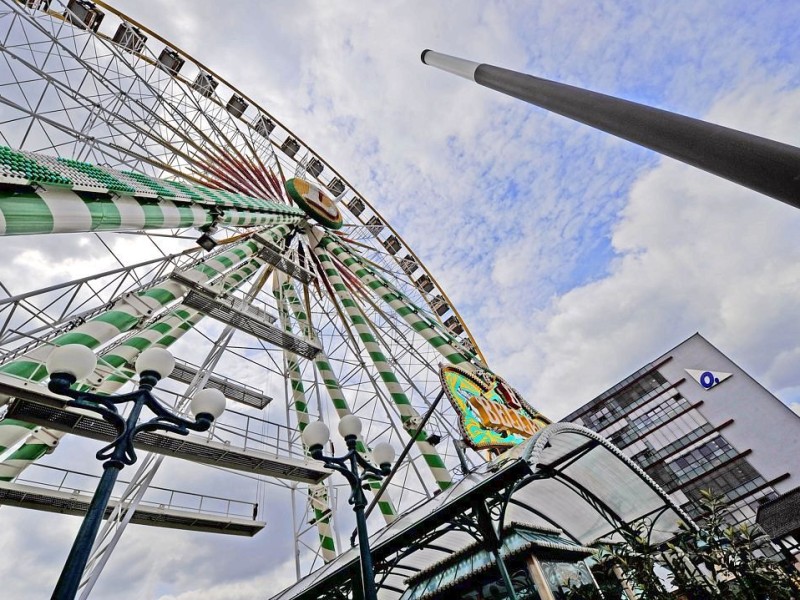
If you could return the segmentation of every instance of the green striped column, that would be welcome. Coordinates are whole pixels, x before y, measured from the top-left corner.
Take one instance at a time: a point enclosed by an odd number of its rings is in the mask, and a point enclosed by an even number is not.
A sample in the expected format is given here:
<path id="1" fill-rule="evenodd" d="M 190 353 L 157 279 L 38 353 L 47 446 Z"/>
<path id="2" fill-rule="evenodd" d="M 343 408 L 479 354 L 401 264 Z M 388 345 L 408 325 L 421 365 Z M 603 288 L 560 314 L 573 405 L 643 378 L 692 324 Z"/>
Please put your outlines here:
<path id="1" fill-rule="evenodd" d="M 107 353 L 103 354 L 100 359 L 101 365 L 97 370 L 108 370 L 109 373 L 95 391 L 102 394 L 112 394 L 134 377 L 135 373 L 133 366 L 139 354 L 150 347 L 167 348 L 195 326 L 205 315 L 180 303 L 168 312 L 135 336 L 128 339 Z M 251 259 L 233 271 L 224 276 L 225 282 L 222 289 L 227 292 L 235 290 L 255 274 L 264 263 L 258 259 Z"/>
<path id="2" fill-rule="evenodd" d="M 52 345 L 40 346 L 29 353 L 0 367 L 0 372 L 30 380 L 39 381 L 47 376 L 44 364 L 53 346 L 58 346 L 75 343 L 95 348 L 109 341 L 134 327 L 144 318 L 184 295 L 187 290 L 185 286 L 168 279 L 155 287 L 120 299 L 111 309 L 65 334 L 54 339 Z M 186 277 L 200 283 L 206 282 L 252 258 L 262 247 L 254 241 L 249 240 L 235 246 L 196 265 L 184 273 Z M 264 233 L 276 241 L 284 237 L 290 230 L 289 225 L 279 225 Z M 228 275 L 232 282 L 241 282 L 255 270 L 251 264 L 241 273 L 234 271 Z"/>
<path id="3" fill-rule="evenodd" d="M 298 422 L 298 427 L 301 433 L 310 422 L 310 417 L 297 355 L 284 349 L 284 355 L 287 365 L 287 373 L 289 378 L 292 391 L 292 400 Z M 282 327 L 285 332 L 293 334 L 291 323 L 289 318 L 288 309 L 279 284 L 278 278 L 273 276 L 273 294 L 277 301 L 279 319 Z"/>
<path id="4" fill-rule="evenodd" d="M 93 318 L 70 331 L 55 338 L 50 345 L 39 346 L 28 353 L 0 367 L 0 372 L 25 379 L 39 381 L 45 378 L 47 374 L 44 364 L 53 347 L 71 344 L 80 344 L 94 349 L 135 327 L 141 320 L 150 316 L 186 294 L 188 288 L 168 278 L 152 288 L 122 297 L 107 311 Z M 247 259 L 259 250 L 260 246 L 252 241 L 247 241 L 206 260 L 186 272 L 187 276 L 199 282 L 207 281 Z"/>
<path id="5" fill-rule="evenodd" d="M 108 310 L 68 332 L 56 337 L 50 345 L 40 346 L 20 357 L 1 366 L 0 372 L 25 379 L 36 381 L 43 380 L 47 375 L 44 364 L 54 346 L 61 346 L 69 344 L 79 344 L 94 349 L 135 327 L 141 320 L 150 316 L 153 312 L 180 297 L 184 294 L 184 287 L 168 280 L 147 291 L 121 298 Z"/>
<path id="6" fill-rule="evenodd" d="M 128 356 L 134 361 L 138 354 L 149 346 L 156 345 L 164 336 L 159 333 L 163 326 L 167 325 L 181 313 L 185 313 L 185 320 L 176 326 L 180 334 L 171 329 L 172 336 L 176 339 L 203 317 L 200 313 L 189 314 L 185 311 L 172 310 L 166 319 L 162 318 L 138 335 L 128 340 L 100 359 L 96 373 L 101 374 L 109 373 L 95 391 L 107 394 L 114 393 L 134 375 L 134 370 L 119 363 L 121 357 Z M 65 432 L 38 427 L 31 424 L 18 421 L 5 420 L 0 423 L 0 448 L 6 448 L 11 443 L 17 443 L 17 449 L 4 460 L 0 461 L 0 480 L 12 480 L 31 464 L 40 458 L 51 449 L 67 434 Z M 19 431 L 18 427 L 30 428 L 30 435 Z M 84 389 L 89 389 L 93 386 L 85 385 Z"/>
<path id="7" fill-rule="evenodd" d="M 228 226 L 250 227 L 285 224 L 292 225 L 299 223 L 301 219 L 300 217 L 293 215 L 276 214 L 226 209 L 218 221 L 220 224 Z"/>
<path id="8" fill-rule="evenodd" d="M 340 261 L 366 286 L 379 296 L 390 306 L 417 332 L 450 363 L 470 371 L 477 369 L 470 361 L 470 357 L 450 344 L 448 340 L 436 330 L 431 322 L 421 316 L 419 309 L 412 304 L 405 296 L 395 289 L 390 289 L 388 282 L 377 276 L 374 270 L 366 266 L 350 252 L 344 248 L 328 235 L 319 236 L 312 232 L 318 241 L 319 246 L 332 254 Z"/>
<path id="9" fill-rule="evenodd" d="M 179 305 L 133 337 L 126 340 L 99 358 L 98 371 L 107 373 L 101 384 L 94 390 L 98 393 L 108 395 L 114 393 L 134 377 L 135 372 L 132 367 L 141 352 L 151 347 L 167 347 L 176 341 L 184 334 L 191 329 L 202 319 L 204 315 L 192 309 Z"/>
<path id="10" fill-rule="evenodd" d="M 477 360 L 477 353 L 465 348 L 462 342 L 438 320 L 429 315 L 427 308 L 423 310 L 412 301 L 409 297 L 375 269 L 370 266 L 368 261 L 360 257 L 357 250 L 343 241 L 330 238 L 354 258 L 374 277 L 387 289 L 390 294 L 394 294 L 415 314 L 420 315 L 424 322 L 434 331 L 438 331 L 439 335 L 449 342 L 451 346 L 467 360 Z M 477 368 L 486 369 L 486 365 L 480 363 Z"/>
<path id="11" fill-rule="evenodd" d="M 61 434 L 26 422 L 13 419 L 4 419 L 0 424 L 0 456 L 2 460 L 0 464 L 0 481 L 10 481 L 32 462 L 54 448 L 59 442 Z"/>
<path id="12" fill-rule="evenodd" d="M 322 247 L 316 245 L 314 251 L 321 264 L 325 275 L 331 284 L 372 361 L 392 400 L 397 405 L 404 427 L 409 435 L 413 435 L 422 419 L 410 402 L 368 326 L 365 318 L 346 287 L 331 258 Z M 423 429 L 416 437 L 415 442 L 440 489 L 446 489 L 452 485 L 452 478 L 435 447 L 428 442 L 428 435 Z"/>
<path id="13" fill-rule="evenodd" d="M 331 562 L 337 556 L 331 523 L 331 514 L 330 503 L 327 486 L 323 483 L 310 485 L 308 491 L 308 499 L 314 515 L 314 519 L 317 527 L 322 557 L 325 563 Z"/>
<path id="14" fill-rule="evenodd" d="M 137 326 L 141 320 L 187 293 L 185 287 L 169 279 L 156 287 L 121 298 L 110 310 L 53 340 L 52 344 L 38 347 L 15 360 L 0 366 L 0 372 L 32 381 L 42 381 L 47 375 L 45 363 L 53 347 L 71 344 L 80 344 L 94 349 Z M 36 427 L 30 430 L 27 423 L 22 427 L 30 431 L 22 431 L 18 425 L 7 420 L 0 422 L 0 453 L 5 453 L 10 447 L 18 448 L 7 456 L 0 468 L 0 478 L 13 479 L 28 465 L 55 446 L 62 434 Z M 206 260 L 187 271 L 193 280 L 206 281 L 219 275 L 230 268 L 246 260 L 250 263 L 250 258 L 261 248 L 254 241 L 247 241 Z M 239 275 L 232 274 L 232 282 L 238 277 L 242 280 L 257 269 L 251 264 Z M 105 378 L 96 374 L 87 383 L 92 387 L 103 384 Z M 41 443 L 35 434 L 44 431 L 48 434 L 45 439 L 54 441 L 49 445 Z M 282 225 L 275 228 L 276 235 L 285 235 L 289 226 Z M 107 376 L 122 379 L 117 372 Z M 136 341 L 137 345 L 145 343 L 145 339 Z M 109 387 L 123 382 L 109 382 Z M 153 336 L 158 333 L 157 329 L 149 333 Z M 1 398 L 4 404 L 9 398 Z"/>
<path id="15" fill-rule="evenodd" d="M 205 283 L 238 265 L 258 253 L 263 247 L 253 240 L 248 240 L 206 260 L 183 272 L 183 276 L 198 283 Z M 280 233 L 280 237 L 285 236 L 289 229 L 289 225 L 279 225 L 267 231 L 264 235 L 274 231 Z"/>
<path id="16" fill-rule="evenodd" d="M 152 346 L 166 348 L 197 324 L 204 315 L 182 304 L 181 303 L 137 335 L 127 340 L 103 356 L 98 370 L 110 371 L 96 391 L 102 394 L 112 394 L 134 376 L 133 366 L 140 353 Z M 211 272 L 224 267 L 229 260 L 245 258 L 249 260 L 224 276 L 221 280 L 221 288 L 226 291 L 235 290 L 252 276 L 264 264 L 261 260 L 249 258 L 262 247 L 252 241 L 248 241 L 220 254 L 215 261 L 208 261 L 190 277 L 201 282 L 212 277 Z M 287 236 L 291 230 L 290 225 L 278 225 L 262 233 L 263 237 L 277 243 Z"/>
<path id="17" fill-rule="evenodd" d="M 321 551 L 324 562 L 329 562 L 336 557 L 336 551 L 331 523 L 331 513 L 326 486 L 321 483 L 309 487 L 309 501 L 313 510 L 315 523 L 318 531 Z M 298 424 L 298 428 L 301 433 L 310 422 L 310 416 L 308 412 L 308 404 L 302 380 L 302 376 L 297 355 L 285 349 L 283 353 L 286 363 L 287 373 L 292 391 L 292 399 Z M 276 299 L 281 326 L 286 333 L 293 334 L 290 317 L 286 300 L 282 292 L 282 287 L 276 272 L 273 276 L 273 294 Z"/>
<path id="18" fill-rule="evenodd" d="M 54 187 L 16 193 L 5 191 L 0 192 L 0 235 L 17 235 L 103 231 L 115 231 L 199 227 L 212 222 L 210 211 L 198 205 L 179 205 L 168 200 L 144 203 L 130 196 L 117 196 L 110 199 L 97 199 L 88 194 Z"/>
<path id="19" fill-rule="evenodd" d="M 104 394 L 112 394 L 133 378 L 135 372 L 132 366 L 140 352 L 149 347 L 168 347 L 201 320 L 204 315 L 180 304 L 140 333 L 101 357 L 96 373 L 103 377 L 102 382 L 94 391 Z M 28 466 L 54 447 L 66 433 L 34 426 L 23 422 L 10 423 L 11 419 L 0 422 L 0 451 L 8 446 L 8 441 L 16 432 L 16 438 L 9 441 L 16 444 L 16 449 L 0 465 L 0 480 L 10 480 L 16 477 Z M 233 289 L 243 283 L 264 264 L 256 259 L 252 259 L 225 277 L 237 276 L 226 289 Z M 11 427 L 5 429 L 5 424 L 30 428 L 30 433 L 26 434 Z M 83 385 L 84 389 L 93 389 L 93 385 Z"/>
<path id="20" fill-rule="evenodd" d="M 104 231 L 121 231 L 201 227 L 212 223 L 210 207 L 197 204 L 176 203 L 169 200 L 151 201 L 142 201 L 131 196 L 113 196 L 109 199 L 100 199 L 89 194 L 56 187 L 46 187 L 31 191 L 0 191 L 0 235 L 24 235 L 54 233 L 70 233 Z M 224 225 L 248 227 L 297 223 L 302 219 L 298 215 L 224 208 L 218 222 Z"/>
<path id="21" fill-rule="evenodd" d="M 314 363 L 323 382 L 339 418 L 346 416 L 352 412 L 344 395 L 337 377 L 330 365 L 329 359 L 323 350 L 316 355 Z M 292 310 L 305 338 L 321 347 L 322 344 L 312 326 L 307 314 L 296 293 L 294 286 L 289 278 L 281 273 L 277 272 L 273 275 L 285 280 L 281 284 L 283 295 Z M 396 520 L 397 512 L 387 488 L 378 501 L 378 506 L 387 524 Z M 371 455 L 360 436 L 356 443 L 356 450 L 372 463 Z M 380 481 L 370 480 L 368 483 L 373 494 L 377 496 L 382 486 Z"/>

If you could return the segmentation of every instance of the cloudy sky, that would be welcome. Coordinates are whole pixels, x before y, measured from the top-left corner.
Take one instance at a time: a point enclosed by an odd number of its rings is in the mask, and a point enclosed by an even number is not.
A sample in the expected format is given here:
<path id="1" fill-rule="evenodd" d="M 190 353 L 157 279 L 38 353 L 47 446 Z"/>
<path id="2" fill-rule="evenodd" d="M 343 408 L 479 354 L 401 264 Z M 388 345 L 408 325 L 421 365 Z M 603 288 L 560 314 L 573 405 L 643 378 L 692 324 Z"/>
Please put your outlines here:
<path id="1" fill-rule="evenodd" d="M 381 211 L 438 278 L 475 334 L 490 363 L 544 412 L 556 420 L 698 330 L 796 411 L 800 409 L 800 322 L 796 311 L 800 282 L 800 211 L 791 207 L 422 64 L 418 55 L 426 48 L 529 73 L 697 117 L 800 146 L 799 4 L 790 2 L 634 2 L 587 0 L 539 2 L 213 2 L 209 0 L 124 1 L 115 4 L 218 72 L 280 118 L 348 178 Z M 206 550 L 199 534 L 175 533 L 163 547 L 159 531 L 132 527 L 103 578 L 126 583 L 98 587 L 97 598 L 228 599 L 268 596 L 293 579 L 290 557 L 271 548 L 269 528 L 254 540 L 225 540 Z M 21 599 L 47 596 L 34 590 L 40 573 L 58 570 L 65 549 L 50 540 L 72 538 L 77 521 L 14 511 L 16 526 L 0 534 L 3 549 L 25 548 L 26 557 L 4 576 Z M 188 573 L 180 556 L 190 553 L 197 565 Z M 123 590 L 141 577 L 146 588 Z"/>

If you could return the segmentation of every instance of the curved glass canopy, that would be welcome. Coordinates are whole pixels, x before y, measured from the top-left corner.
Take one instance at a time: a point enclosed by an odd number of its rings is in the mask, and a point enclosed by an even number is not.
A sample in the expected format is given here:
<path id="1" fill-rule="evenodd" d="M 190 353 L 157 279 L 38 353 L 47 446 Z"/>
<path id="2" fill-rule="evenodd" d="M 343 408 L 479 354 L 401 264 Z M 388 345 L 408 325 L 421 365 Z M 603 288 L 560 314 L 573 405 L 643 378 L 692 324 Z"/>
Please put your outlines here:
<path id="1" fill-rule="evenodd" d="M 471 472 L 451 488 L 405 512 L 391 525 L 370 538 L 380 598 L 390 600 L 399 599 L 407 585 L 405 580 L 431 565 L 477 541 L 488 545 L 514 522 L 553 528 L 562 536 L 584 547 L 597 541 L 619 539 L 619 532 L 629 524 L 644 521 L 650 526 L 652 544 L 660 544 L 676 534 L 679 522 L 692 522 L 656 483 L 606 439 L 587 429 L 570 423 L 557 423 L 543 429 L 525 443 Z M 337 597 L 337 593 L 346 594 L 348 587 L 360 577 L 358 548 L 351 548 L 336 559 L 275 596 L 272 600 L 305 600 Z"/>

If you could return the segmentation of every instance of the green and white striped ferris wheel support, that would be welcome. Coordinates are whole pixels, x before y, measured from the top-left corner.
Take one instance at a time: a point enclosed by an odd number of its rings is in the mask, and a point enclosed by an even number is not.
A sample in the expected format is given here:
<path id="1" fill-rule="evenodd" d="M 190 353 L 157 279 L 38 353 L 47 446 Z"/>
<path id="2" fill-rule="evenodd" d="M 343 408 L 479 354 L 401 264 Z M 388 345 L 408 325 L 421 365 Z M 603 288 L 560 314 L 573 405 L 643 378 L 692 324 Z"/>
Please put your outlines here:
<path id="1" fill-rule="evenodd" d="M 337 415 L 340 419 L 352 412 L 343 392 L 338 379 L 331 366 L 324 349 L 314 357 L 314 363 L 331 400 Z M 292 309 L 296 319 L 301 328 L 306 339 L 322 347 L 322 343 L 314 330 L 305 308 L 300 301 L 294 286 L 289 279 L 285 278 L 282 287 L 284 297 Z M 388 490 L 385 490 L 378 501 L 378 506 L 387 524 L 396 520 L 397 512 Z M 372 463 L 371 454 L 360 435 L 356 441 L 356 450 Z M 382 486 L 380 481 L 369 481 L 370 490 L 377 497 Z"/>
<path id="2" fill-rule="evenodd" d="M 107 200 L 87 197 L 71 190 L 44 186 L 34 191 L 13 192 L 0 189 L 0 235 L 23 235 L 61 233 L 132 231 L 158 229 L 203 227 L 215 221 L 222 225 L 241 227 L 257 227 L 297 220 L 297 215 L 223 208 L 218 217 L 208 208 L 196 204 L 183 205 L 167 200 L 157 202 L 143 203 L 130 196 L 119 196 Z"/>
<path id="3" fill-rule="evenodd" d="M 387 358 L 381 349 L 367 323 L 366 319 L 347 288 L 331 258 L 321 246 L 315 245 L 313 250 L 322 267 L 324 276 L 328 279 L 348 317 L 372 361 L 392 400 L 398 408 L 405 430 L 412 436 L 421 422 L 421 416 L 414 408 L 390 366 Z M 448 489 L 452 484 L 452 478 L 439 453 L 428 440 L 428 434 L 423 430 L 416 435 L 415 443 L 440 489 Z"/>
<path id="4" fill-rule="evenodd" d="M 210 224 L 213 218 L 209 211 L 198 205 L 179 206 L 170 201 L 163 201 L 157 204 L 143 205 L 133 198 L 124 196 L 108 200 L 88 200 L 71 190 L 43 187 L 38 190 L 13 193 L 4 191 L 0 192 L 0 235 L 21 235 L 99 231 L 113 231 L 199 227 Z"/>
<path id="5" fill-rule="evenodd" d="M 423 318 L 421 311 L 396 289 L 392 287 L 372 269 L 366 265 L 353 254 L 327 234 L 318 238 L 319 246 L 332 254 L 339 260 L 367 287 L 372 290 L 394 309 L 398 315 L 402 318 L 450 363 L 472 371 L 476 369 L 475 365 L 470 362 L 471 357 L 462 350 L 458 349 L 451 344 L 449 340 L 436 329 L 432 319 Z"/>
<path id="6" fill-rule="evenodd" d="M 133 369 L 127 366 L 115 368 L 111 366 L 119 360 L 114 358 L 115 354 L 121 356 L 131 354 L 131 365 L 141 351 L 151 346 L 166 347 L 173 343 L 200 321 L 203 315 L 191 309 L 178 307 L 172 310 L 140 333 L 126 341 L 130 345 L 122 344 L 107 354 L 101 356 L 96 374 L 110 371 L 99 386 L 86 385 L 82 388 L 108 394 L 113 393 L 130 380 L 134 373 Z M 11 480 L 18 476 L 22 471 L 54 448 L 66 433 L 61 431 L 44 428 L 13 419 L 6 419 L 0 423 L 0 448 L 11 452 L 0 451 L 5 455 L 0 461 L 0 480 Z M 252 259 L 233 272 L 245 276 L 254 274 L 262 263 L 256 259 Z M 126 352 L 126 349 L 134 349 L 135 353 Z M 247 280 L 243 278 L 237 286 Z M 162 329 L 168 333 L 161 334 Z"/>
<path id="7" fill-rule="evenodd" d="M 327 486 L 323 483 L 309 486 L 308 495 L 309 502 L 314 514 L 314 522 L 318 531 L 321 554 L 325 563 L 329 562 L 337 556 L 331 523 L 332 512 L 330 507 Z M 298 429 L 302 433 L 311 421 L 308 409 L 308 402 L 305 392 L 298 356 L 284 348 L 283 354 L 292 394 L 292 400 L 298 424 Z M 293 335 L 293 331 L 288 306 L 283 291 L 283 287 L 276 271 L 273 277 L 273 294 L 276 300 L 281 327 L 286 332 Z"/>
<path id="8" fill-rule="evenodd" d="M 166 348 L 198 323 L 204 315 L 193 309 L 181 304 L 172 309 L 155 322 L 150 325 L 138 335 L 124 341 L 118 346 L 102 356 L 98 369 L 109 368 L 115 371 L 107 376 L 95 391 L 102 393 L 111 394 L 133 377 L 134 371 L 131 367 L 140 353 L 151 346 Z M 234 290 L 250 278 L 263 263 L 257 260 L 251 259 L 222 277 L 224 290 Z M 290 225 L 279 225 L 262 232 L 262 236 L 276 243 L 283 239 L 292 230 Z M 262 247 L 252 241 L 248 241 L 229 250 L 233 254 L 244 259 L 252 256 Z M 205 282 L 214 279 L 206 269 L 195 270 L 194 280 L 197 276 L 206 277 Z M 222 265 L 228 259 L 223 258 Z"/>
<path id="9" fill-rule="evenodd" d="M 180 303 L 141 331 L 100 356 L 98 369 L 111 371 L 94 391 L 103 394 L 113 394 L 123 385 L 131 380 L 135 374 L 133 366 L 139 354 L 148 348 L 153 347 L 167 348 L 200 322 L 205 315 Z M 222 289 L 227 292 L 236 289 L 251 278 L 264 263 L 258 259 L 250 259 L 225 276 L 226 281 Z"/>
<path id="10" fill-rule="evenodd" d="M 102 231 L 122 231 L 201 227 L 215 223 L 232 226 L 253 227 L 287 222 L 292 217 L 303 217 L 303 211 L 286 204 L 195 184 L 155 178 L 139 173 L 127 172 L 73 160 L 13 149 L 0 144 L 0 235 L 21 235 Z"/>
<path id="11" fill-rule="evenodd" d="M 165 306 L 187 292 L 185 287 L 168 279 L 157 287 L 123 298 L 108 311 L 54 340 L 51 345 L 40 346 L 19 358 L 0 367 L 0 372 L 38 382 L 46 377 L 45 363 L 53 347 L 73 343 L 95 348 L 136 327 L 150 313 Z M 103 376 L 98 380 L 87 382 L 87 389 L 95 388 L 104 393 L 112 393 L 129 380 L 132 369 L 122 370 L 124 364 L 135 362 L 135 357 L 150 344 L 157 343 L 165 347 L 174 342 L 198 321 L 195 311 L 180 305 L 135 337 L 120 345 L 105 357 L 98 370 Z M 12 418 L 0 422 L 0 480 L 12 480 L 28 466 L 56 446 L 64 433 L 46 429 Z M 262 246 L 252 241 L 245 241 L 187 270 L 190 278 L 199 282 L 207 282 L 236 267 L 225 276 L 231 288 L 236 287 L 253 275 L 262 263 L 251 258 Z M 276 241 L 282 239 L 291 229 L 289 225 L 277 225 L 264 234 Z M 141 312 L 143 305 L 147 312 Z"/>

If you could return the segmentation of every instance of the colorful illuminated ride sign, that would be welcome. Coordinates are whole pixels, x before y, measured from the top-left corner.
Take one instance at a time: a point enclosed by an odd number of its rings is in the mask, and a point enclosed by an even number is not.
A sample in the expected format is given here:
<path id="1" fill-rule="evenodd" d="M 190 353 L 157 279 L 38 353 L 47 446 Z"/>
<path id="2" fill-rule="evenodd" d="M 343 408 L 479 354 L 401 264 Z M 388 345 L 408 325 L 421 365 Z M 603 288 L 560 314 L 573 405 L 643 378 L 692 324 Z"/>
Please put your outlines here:
<path id="1" fill-rule="evenodd" d="M 475 449 L 485 449 L 504 450 L 517 445 L 547 425 L 549 421 L 524 401 L 517 391 L 501 378 L 487 371 L 481 371 L 471 374 L 454 366 L 441 366 L 440 377 L 448 398 L 460 415 L 460 424 L 465 442 Z"/>

